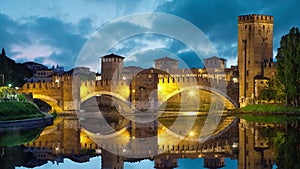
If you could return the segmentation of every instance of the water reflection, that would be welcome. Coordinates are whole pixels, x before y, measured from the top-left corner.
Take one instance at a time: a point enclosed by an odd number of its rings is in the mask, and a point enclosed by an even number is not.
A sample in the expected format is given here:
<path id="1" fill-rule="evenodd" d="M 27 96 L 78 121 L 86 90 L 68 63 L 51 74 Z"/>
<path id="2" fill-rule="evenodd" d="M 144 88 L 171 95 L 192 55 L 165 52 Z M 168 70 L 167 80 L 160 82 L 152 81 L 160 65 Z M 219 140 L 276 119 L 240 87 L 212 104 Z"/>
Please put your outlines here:
<path id="1" fill-rule="evenodd" d="M 160 118 L 155 123 L 141 124 L 129 122 L 119 118 L 119 122 L 108 123 L 120 133 L 114 137 L 103 139 L 103 133 L 96 133 L 83 129 L 75 115 L 57 116 L 53 125 L 46 128 L 41 132 L 38 138 L 33 141 L 22 146 L 12 147 L 1 147 L 1 153 L 0 164 L 6 168 L 14 168 L 14 166 L 22 166 L 32 168 L 43 165 L 49 162 L 58 163 L 63 163 L 65 158 L 67 158 L 77 163 L 84 163 L 89 161 L 92 157 L 101 156 L 101 168 L 124 168 L 124 162 L 137 162 L 146 159 L 154 161 L 154 168 L 173 168 L 180 167 L 178 163 L 179 159 L 195 159 L 200 158 L 204 159 L 203 163 L 203 167 L 210 168 L 221 168 L 226 167 L 225 158 L 229 158 L 233 160 L 238 160 L 238 168 L 243 169 L 272 168 L 275 162 L 280 166 L 289 166 L 283 168 L 299 168 L 299 134 L 298 122 L 292 121 L 281 124 L 262 123 L 252 122 L 228 116 L 223 116 L 221 122 L 210 138 L 204 142 L 200 142 L 198 138 L 200 134 L 204 116 L 199 114 L 195 116 L 195 122 L 186 134 L 182 134 L 185 128 L 185 124 L 191 116 L 190 115 L 173 117 L 169 116 Z M 181 123 L 177 126 L 179 130 L 170 130 L 169 125 L 174 122 L 174 118 L 180 119 Z M 154 139 L 145 140 L 150 137 Z"/>

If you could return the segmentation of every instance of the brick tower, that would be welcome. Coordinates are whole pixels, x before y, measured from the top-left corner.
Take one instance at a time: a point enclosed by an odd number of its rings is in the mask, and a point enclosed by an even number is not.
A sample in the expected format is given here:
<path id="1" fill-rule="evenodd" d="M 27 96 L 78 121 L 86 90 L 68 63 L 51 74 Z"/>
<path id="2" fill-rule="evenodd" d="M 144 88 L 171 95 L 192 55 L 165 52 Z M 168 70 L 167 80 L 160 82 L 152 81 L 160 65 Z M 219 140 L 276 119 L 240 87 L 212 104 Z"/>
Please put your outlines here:
<path id="1" fill-rule="evenodd" d="M 122 73 L 124 65 L 124 57 L 116 55 L 112 53 L 113 54 L 111 54 L 101 57 L 101 76 L 102 80 L 110 80 L 121 79 L 121 77 L 120 77 Z"/>
<path id="2" fill-rule="evenodd" d="M 243 15 L 238 17 L 238 57 L 239 79 L 239 98 L 240 106 L 242 107 L 253 102 L 255 91 L 255 76 L 259 75 L 263 75 L 262 64 L 265 60 L 272 61 L 273 55 L 273 16 L 252 14 L 250 15 Z"/>

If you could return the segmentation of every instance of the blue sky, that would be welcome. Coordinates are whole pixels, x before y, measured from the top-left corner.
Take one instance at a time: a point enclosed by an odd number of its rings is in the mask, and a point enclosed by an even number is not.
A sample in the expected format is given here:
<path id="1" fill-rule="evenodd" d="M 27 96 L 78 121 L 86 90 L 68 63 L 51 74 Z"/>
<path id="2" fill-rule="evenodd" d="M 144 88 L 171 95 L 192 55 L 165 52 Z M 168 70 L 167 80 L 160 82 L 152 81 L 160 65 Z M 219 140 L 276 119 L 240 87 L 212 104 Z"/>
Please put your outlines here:
<path id="1" fill-rule="evenodd" d="M 100 169 L 101 167 L 101 157 L 97 157 L 91 158 L 89 162 L 83 163 L 76 163 L 68 159 L 64 159 L 64 163 L 54 164 L 51 163 L 53 162 L 48 162 L 48 163 L 39 167 L 36 167 L 36 169 L 70 169 L 68 168 L 77 169 L 81 169 L 85 168 L 94 169 Z M 178 159 L 178 165 L 179 165 L 178 169 L 189 169 L 193 168 L 194 169 L 205 169 L 207 168 L 203 167 L 204 159 L 202 158 L 198 158 L 200 159 Z M 124 168 L 127 169 L 141 169 L 139 168 L 148 169 L 153 169 L 154 167 L 154 161 L 146 160 L 141 160 L 143 161 L 133 163 L 125 162 L 124 164 Z M 225 167 L 222 168 L 225 169 L 233 169 L 238 167 L 237 164 L 237 160 L 232 160 L 228 158 L 225 158 Z M 28 169 L 25 167 L 17 167 L 17 169 Z"/>
<path id="2" fill-rule="evenodd" d="M 208 54 L 214 55 L 215 54 L 228 60 L 228 65 L 236 64 L 237 58 L 237 19 L 238 15 L 252 14 L 252 13 L 273 15 L 275 20 L 274 23 L 274 53 L 275 55 L 282 35 L 287 34 L 292 27 L 299 27 L 300 10 L 296 9 L 300 6 L 300 1 L 294 0 L 285 1 L 279 0 L 221 0 L 212 0 L 208 1 L 200 0 L 165 0 L 167 1 L 159 0 L 143 1 L 133 0 L 74 0 L 70 1 L 64 0 L 54 0 L 50 1 L 34 0 L 18 1 L 20 0 L 1 0 L 0 5 L 0 47 L 5 47 L 7 55 L 18 62 L 35 61 L 49 66 L 58 64 L 68 69 L 78 65 L 78 57 L 80 57 L 85 45 L 97 32 L 101 31 L 104 27 L 125 16 L 139 13 L 152 12 L 158 12 L 173 15 L 188 22 L 200 30 L 211 43 L 214 48 L 214 52 Z M 119 41 L 111 46 L 111 50 L 103 51 L 97 55 L 89 55 L 89 61 L 94 63 L 92 70 L 99 69 L 94 66 L 99 64 L 99 57 L 104 54 L 111 52 L 121 55 L 125 57 L 125 66 L 135 65 L 145 67 L 151 67 L 153 59 L 165 56 L 172 57 L 181 61 L 181 66 L 196 67 L 202 66 L 199 59 L 205 56 L 200 56 L 184 42 L 180 39 L 155 33 L 147 34 L 139 34 Z M 183 27 L 170 27 L 170 30 L 184 33 L 187 29 Z M 149 26 L 150 20 L 144 19 L 140 19 L 139 24 L 146 27 Z M 126 30 L 131 28 L 124 22 L 118 27 Z M 117 32 L 112 29 L 109 33 L 117 36 Z M 165 24 L 157 22 L 155 26 L 160 28 L 160 24 Z"/>

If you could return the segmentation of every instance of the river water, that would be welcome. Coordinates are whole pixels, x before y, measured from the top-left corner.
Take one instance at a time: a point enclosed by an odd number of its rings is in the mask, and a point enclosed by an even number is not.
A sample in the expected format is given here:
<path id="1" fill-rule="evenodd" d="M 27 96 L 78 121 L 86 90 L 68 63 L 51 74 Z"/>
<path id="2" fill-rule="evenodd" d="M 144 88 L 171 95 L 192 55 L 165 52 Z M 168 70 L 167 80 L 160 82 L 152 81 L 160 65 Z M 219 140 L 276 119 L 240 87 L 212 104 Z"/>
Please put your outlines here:
<path id="1" fill-rule="evenodd" d="M 123 168 L 127 169 L 138 168 L 150 169 L 155 168 L 170 168 L 191 169 L 211 168 L 242 169 L 276 168 L 276 166 L 284 166 L 284 168 L 299 168 L 300 159 L 299 147 L 300 139 L 299 134 L 298 121 L 291 118 L 286 121 L 277 122 L 276 116 L 267 122 L 262 121 L 248 120 L 231 116 L 222 116 L 208 120 L 208 115 L 199 112 L 171 113 L 162 114 L 157 120 L 157 115 L 150 116 L 141 114 L 133 116 L 124 116 L 113 114 L 100 114 L 95 112 L 85 113 L 81 115 L 71 114 L 60 115 L 56 117 L 52 126 L 27 130 L 19 130 L 1 131 L 0 144 L 0 168 L 37 168 L 41 169 L 76 168 L 93 168 L 104 169 L 109 168 L 116 169 Z"/>

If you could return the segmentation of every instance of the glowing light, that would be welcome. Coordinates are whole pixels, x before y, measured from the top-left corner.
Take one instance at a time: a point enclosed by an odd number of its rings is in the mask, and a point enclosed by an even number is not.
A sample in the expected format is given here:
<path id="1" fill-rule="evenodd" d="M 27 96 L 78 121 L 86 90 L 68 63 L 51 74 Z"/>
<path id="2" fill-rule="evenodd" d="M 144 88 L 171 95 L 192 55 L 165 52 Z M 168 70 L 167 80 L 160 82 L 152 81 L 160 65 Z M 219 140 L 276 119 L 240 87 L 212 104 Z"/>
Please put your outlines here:
<path id="1" fill-rule="evenodd" d="M 195 134 L 192 130 L 190 133 L 189 131 L 189 136 L 193 137 Z"/>
<path id="2" fill-rule="evenodd" d="M 195 94 L 195 92 L 193 91 L 189 91 L 189 95 L 192 96 L 196 95 Z"/>
<path id="3" fill-rule="evenodd" d="M 197 112 L 182 112 L 182 115 L 190 116 L 195 115 L 197 115 Z"/>
<path id="4" fill-rule="evenodd" d="M 235 77 L 233 79 L 232 77 L 232 81 L 235 83 L 238 83 L 238 79 Z"/>
<path id="5" fill-rule="evenodd" d="M 55 83 L 59 83 L 59 79 L 57 79 L 56 78 Z"/>
<path id="6" fill-rule="evenodd" d="M 8 84 L 8 87 L 11 88 L 12 86 L 12 84 Z"/>

